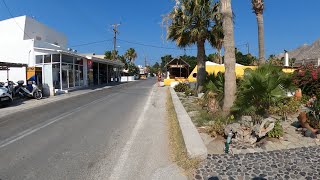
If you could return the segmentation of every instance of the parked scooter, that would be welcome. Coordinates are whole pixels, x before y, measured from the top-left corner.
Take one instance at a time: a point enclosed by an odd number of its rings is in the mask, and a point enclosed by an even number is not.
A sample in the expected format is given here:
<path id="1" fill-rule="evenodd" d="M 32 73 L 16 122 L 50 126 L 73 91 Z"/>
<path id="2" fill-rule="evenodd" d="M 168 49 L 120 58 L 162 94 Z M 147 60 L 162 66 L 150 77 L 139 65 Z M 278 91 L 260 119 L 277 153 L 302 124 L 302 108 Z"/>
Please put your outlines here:
<path id="1" fill-rule="evenodd" d="M 0 106 L 6 106 L 10 104 L 13 100 L 12 96 L 8 89 L 6 88 L 4 83 L 0 82 Z"/>
<path id="2" fill-rule="evenodd" d="M 24 82 L 25 81 L 21 80 L 17 82 L 17 85 L 11 81 L 9 81 L 8 86 L 9 91 L 10 91 L 13 96 L 19 96 L 17 95 L 24 97 L 34 98 L 38 100 L 42 99 L 42 92 L 39 88 L 35 83 L 32 83 L 32 84 L 31 88 L 28 87 L 24 85 L 23 86 Z"/>

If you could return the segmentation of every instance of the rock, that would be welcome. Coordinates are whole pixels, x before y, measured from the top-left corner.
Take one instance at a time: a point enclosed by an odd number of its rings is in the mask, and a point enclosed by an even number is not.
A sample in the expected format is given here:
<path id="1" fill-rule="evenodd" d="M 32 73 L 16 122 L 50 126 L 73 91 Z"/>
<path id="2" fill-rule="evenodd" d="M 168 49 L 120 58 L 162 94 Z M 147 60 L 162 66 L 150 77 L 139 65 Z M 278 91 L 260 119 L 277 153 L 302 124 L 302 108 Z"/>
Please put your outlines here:
<path id="1" fill-rule="evenodd" d="M 237 133 L 240 129 L 241 127 L 239 123 L 232 123 L 234 124 L 230 124 L 225 127 L 224 132 L 227 137 L 228 133 L 232 131 L 233 133 Z"/>
<path id="2" fill-rule="evenodd" d="M 320 139 L 320 134 L 317 134 L 317 139 Z"/>
<path id="3" fill-rule="evenodd" d="M 260 138 L 266 136 L 266 134 L 274 128 L 275 124 L 275 119 L 269 117 L 269 118 L 264 119 L 260 125 L 259 126 L 255 126 L 253 129 L 254 134 Z M 264 127 L 267 125 L 267 128 Z"/>
<path id="4" fill-rule="evenodd" d="M 240 124 L 243 126 L 248 127 L 252 127 L 253 125 L 252 117 L 250 116 L 242 116 L 241 119 Z"/>
<path id="5" fill-rule="evenodd" d="M 204 94 L 205 93 L 198 93 L 198 98 L 202 98 Z"/>
<path id="6" fill-rule="evenodd" d="M 253 144 L 257 141 L 257 138 L 253 136 L 252 137 L 252 133 L 251 129 L 245 128 L 238 130 L 237 135 L 236 133 L 236 137 L 237 141 L 243 143 L 252 145 Z"/>
<path id="7" fill-rule="evenodd" d="M 304 132 L 304 136 L 309 137 L 311 137 L 313 133 L 312 132 L 311 130 L 308 130 Z"/>
<path id="8" fill-rule="evenodd" d="M 205 145 L 207 145 L 211 143 L 214 139 L 215 138 L 213 138 L 207 134 L 205 133 L 199 133 L 201 138 L 202 138 L 203 141 Z"/>

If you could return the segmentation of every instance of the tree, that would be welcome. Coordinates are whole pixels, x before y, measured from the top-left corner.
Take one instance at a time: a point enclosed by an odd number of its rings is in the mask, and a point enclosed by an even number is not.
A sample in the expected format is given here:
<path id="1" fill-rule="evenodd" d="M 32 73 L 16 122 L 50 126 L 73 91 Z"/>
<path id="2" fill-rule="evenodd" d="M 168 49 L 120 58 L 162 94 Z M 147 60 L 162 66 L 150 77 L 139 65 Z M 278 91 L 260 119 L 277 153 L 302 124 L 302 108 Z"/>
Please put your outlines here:
<path id="1" fill-rule="evenodd" d="M 130 61 L 128 62 L 134 63 L 134 61 L 137 57 L 137 53 L 136 53 L 135 49 L 131 48 L 129 48 L 126 52 L 124 56 Z"/>
<path id="2" fill-rule="evenodd" d="M 231 4 L 231 0 L 221 0 L 221 10 L 223 23 L 224 39 L 224 44 L 225 54 L 224 58 L 225 70 L 225 86 L 224 97 L 223 110 L 225 114 L 229 114 L 234 102 L 236 98 L 236 84 L 235 63 L 236 62 L 235 55 L 234 35 L 233 18 L 233 14 Z"/>
<path id="3" fill-rule="evenodd" d="M 108 59 L 111 60 L 112 58 L 112 52 L 110 51 L 105 51 L 105 52 L 104 56 L 105 55 L 104 59 Z"/>
<path id="4" fill-rule="evenodd" d="M 255 57 L 250 54 L 248 54 L 244 55 L 242 52 L 238 51 L 236 53 L 236 62 L 242 65 L 248 66 L 253 65 L 254 65 L 255 61 L 257 60 L 256 57 Z"/>
<path id="5" fill-rule="evenodd" d="M 263 18 L 264 6 L 264 0 L 251 0 L 252 3 L 252 7 L 253 11 L 256 15 L 258 27 L 258 36 L 259 54 L 259 64 L 264 64 L 265 62 L 265 57 L 264 40 L 264 22 Z"/>
<path id="6" fill-rule="evenodd" d="M 218 63 L 221 64 L 223 63 L 222 60 L 221 50 L 223 46 L 224 35 L 223 30 L 222 18 L 220 12 L 219 14 L 215 16 L 214 21 L 215 19 L 215 25 L 212 29 L 211 33 L 213 34 L 213 39 L 210 41 L 211 45 L 212 46 L 217 49 L 218 53 L 217 52 L 218 58 Z"/>
<path id="7" fill-rule="evenodd" d="M 162 57 L 161 58 L 161 67 L 160 67 L 162 72 L 166 71 L 165 70 L 165 65 L 170 62 L 173 58 L 171 55 L 166 55 Z"/>
<path id="8" fill-rule="evenodd" d="M 176 42 L 177 46 L 181 47 L 181 48 L 195 44 L 196 44 L 197 48 L 197 93 L 202 92 L 206 76 L 205 65 L 205 61 L 206 57 L 205 52 L 205 42 L 208 41 L 212 44 L 214 43 L 210 42 L 215 38 L 212 30 L 215 24 L 214 18 L 218 14 L 218 10 L 219 4 L 215 3 L 211 0 L 181 0 L 181 2 L 177 0 L 173 10 L 166 18 L 169 24 L 167 31 L 167 39 L 171 40 Z"/>
<path id="9" fill-rule="evenodd" d="M 190 71 L 188 72 L 190 72 L 196 67 L 197 63 L 197 58 L 194 56 L 183 55 L 182 57 L 181 55 L 181 59 L 188 63 L 190 65 L 189 69 Z"/>
<path id="10" fill-rule="evenodd" d="M 209 54 L 208 57 L 208 61 L 210 61 L 216 63 L 220 63 L 220 58 L 218 54 L 219 53 L 215 53 L 213 54 Z"/>

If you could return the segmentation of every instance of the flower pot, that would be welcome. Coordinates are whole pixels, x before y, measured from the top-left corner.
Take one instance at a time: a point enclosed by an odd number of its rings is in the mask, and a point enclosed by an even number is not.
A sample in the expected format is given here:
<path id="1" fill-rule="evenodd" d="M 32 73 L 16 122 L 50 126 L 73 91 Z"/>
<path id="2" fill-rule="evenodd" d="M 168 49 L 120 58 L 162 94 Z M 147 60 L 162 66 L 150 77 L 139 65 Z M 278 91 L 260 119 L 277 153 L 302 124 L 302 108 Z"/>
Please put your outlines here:
<path id="1" fill-rule="evenodd" d="M 301 100 L 302 96 L 302 92 L 300 88 L 295 91 L 295 95 L 294 95 L 297 100 Z"/>

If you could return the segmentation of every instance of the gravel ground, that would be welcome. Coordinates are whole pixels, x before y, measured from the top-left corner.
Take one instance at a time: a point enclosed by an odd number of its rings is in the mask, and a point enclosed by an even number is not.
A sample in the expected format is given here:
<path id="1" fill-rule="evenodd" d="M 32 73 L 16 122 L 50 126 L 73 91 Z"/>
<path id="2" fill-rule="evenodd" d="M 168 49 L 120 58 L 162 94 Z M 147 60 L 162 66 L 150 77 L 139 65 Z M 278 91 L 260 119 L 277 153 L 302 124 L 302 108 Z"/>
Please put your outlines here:
<path id="1" fill-rule="evenodd" d="M 320 179 L 319 173 L 320 171 L 320 146 L 314 146 L 310 147 L 306 147 L 283 150 L 278 150 L 266 152 L 231 155 L 222 154 L 224 155 L 213 155 L 209 154 L 207 158 L 194 173 L 194 179 L 223 179 L 237 179 L 241 180 L 252 179 L 308 179 Z"/>

